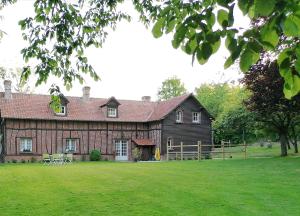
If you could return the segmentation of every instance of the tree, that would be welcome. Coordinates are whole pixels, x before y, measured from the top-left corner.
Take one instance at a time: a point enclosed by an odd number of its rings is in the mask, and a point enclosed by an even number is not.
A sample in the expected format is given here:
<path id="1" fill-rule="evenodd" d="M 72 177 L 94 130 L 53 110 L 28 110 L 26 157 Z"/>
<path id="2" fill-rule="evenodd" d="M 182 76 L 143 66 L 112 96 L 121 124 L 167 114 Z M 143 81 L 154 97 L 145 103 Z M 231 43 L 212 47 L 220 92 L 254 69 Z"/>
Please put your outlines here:
<path id="1" fill-rule="evenodd" d="M 223 112 L 225 106 L 229 105 L 228 104 L 227 102 L 229 98 L 229 92 L 231 91 L 230 86 L 226 83 L 220 83 L 216 84 L 203 84 L 198 88 L 195 89 L 197 99 L 202 103 L 212 116 L 213 116 L 217 119 L 219 115 Z"/>
<path id="2" fill-rule="evenodd" d="M 279 67 L 276 61 L 265 61 L 261 60 L 259 63 L 250 68 L 250 72 L 246 74 L 242 81 L 245 85 L 247 89 L 251 92 L 251 96 L 245 102 L 248 109 L 256 114 L 258 120 L 264 122 L 266 126 L 274 130 L 279 136 L 281 147 L 281 156 L 287 156 L 287 144 L 291 130 L 295 129 L 295 126 L 299 124 L 300 104 L 300 96 L 298 95 L 291 100 L 286 99 L 282 91 L 284 80 L 279 73 Z"/>
<path id="3" fill-rule="evenodd" d="M 13 69 L 14 68 L 8 68 L 0 67 L 0 80 L 3 81 L 6 79 L 8 79 L 12 81 L 12 86 L 15 92 L 22 93 L 31 93 L 34 91 L 30 86 L 28 82 L 28 80 L 25 80 L 21 78 L 22 74 L 22 70 L 21 68 L 17 68 Z"/>
<path id="4" fill-rule="evenodd" d="M 185 94 L 187 91 L 185 88 L 184 84 L 182 83 L 180 79 L 175 76 L 170 78 L 169 78 L 162 82 L 162 87 L 159 89 L 157 94 L 159 99 L 161 100 L 165 100 L 178 96 Z"/>
<path id="5" fill-rule="evenodd" d="M 197 98 L 201 103 L 208 111 L 211 114 L 215 117 L 215 121 L 213 122 L 214 138 L 215 142 L 219 143 L 223 140 L 229 140 L 233 143 L 240 143 L 244 141 L 252 141 L 256 139 L 257 128 L 257 124 L 252 113 L 248 111 L 242 101 L 250 96 L 243 87 L 239 86 L 231 85 L 227 83 L 219 83 L 217 84 L 204 84 L 195 90 Z"/>
<path id="6" fill-rule="evenodd" d="M 173 34 L 172 46 L 177 49 L 181 47 L 183 51 L 192 56 L 192 63 L 195 59 L 201 64 L 206 63 L 210 56 L 218 51 L 223 37 L 225 44 L 230 53 L 224 65 L 226 69 L 237 61 L 239 61 L 242 72 L 247 72 L 251 66 L 259 60 L 259 54 L 264 51 L 274 52 L 282 35 L 287 38 L 286 44 L 292 44 L 287 48 L 280 50 L 277 56 L 280 73 L 285 79 L 284 91 L 287 98 L 291 98 L 300 91 L 300 43 L 290 43 L 300 36 L 300 13 L 299 0 L 197 0 L 190 1 L 178 0 L 164 0 L 160 1 L 144 0 L 132 0 L 136 9 L 140 14 L 141 20 L 147 25 L 154 23 L 152 30 L 154 37 L 158 38 L 165 34 Z M 101 47 L 108 33 L 109 28 L 115 28 L 120 20 L 130 20 L 130 16 L 126 12 L 118 10 L 123 0 L 92 0 L 88 1 L 82 0 L 67 1 L 61 0 L 36 0 L 34 5 L 35 15 L 20 21 L 19 23 L 23 31 L 23 38 L 28 41 L 29 45 L 21 51 L 25 60 L 36 59 L 38 63 L 34 69 L 39 76 L 37 84 L 46 82 L 50 74 L 62 77 L 67 88 L 71 87 L 74 80 L 83 81 L 82 73 L 89 73 L 94 79 L 99 80 L 98 76 L 84 54 L 85 49 L 92 46 Z M 239 10 L 253 22 L 259 21 L 261 25 L 242 28 L 236 26 L 234 10 Z M 33 71 L 29 64 L 24 68 L 22 76 L 27 79 Z M 12 0 L 0 0 L 0 7 L 15 1 Z M 299 73 L 292 73 L 293 69 Z"/>

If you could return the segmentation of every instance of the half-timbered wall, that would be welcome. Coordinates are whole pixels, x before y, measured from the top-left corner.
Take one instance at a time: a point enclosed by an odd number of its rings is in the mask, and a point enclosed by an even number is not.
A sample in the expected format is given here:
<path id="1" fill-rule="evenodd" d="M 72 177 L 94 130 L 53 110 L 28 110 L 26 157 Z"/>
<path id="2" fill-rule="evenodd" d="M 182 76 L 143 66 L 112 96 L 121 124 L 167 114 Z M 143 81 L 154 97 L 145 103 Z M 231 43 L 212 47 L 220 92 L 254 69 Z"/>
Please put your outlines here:
<path id="1" fill-rule="evenodd" d="M 76 139 L 76 150 L 75 155 L 86 155 L 94 149 L 100 149 L 103 155 L 107 156 L 113 160 L 115 151 L 114 146 L 114 141 L 120 139 L 128 140 L 129 158 L 131 160 L 131 150 L 134 144 L 130 141 L 134 138 L 151 138 L 159 147 L 160 143 L 160 132 L 161 128 L 159 123 L 142 123 L 100 122 L 84 122 L 72 121 L 34 120 L 6 119 L 4 126 L 5 134 L 4 138 L 5 144 L 5 152 L 6 156 L 41 156 L 42 153 L 61 153 L 65 152 L 66 146 L 66 140 L 70 138 Z M 32 153 L 26 153 L 20 152 L 20 138 L 32 138 Z"/>

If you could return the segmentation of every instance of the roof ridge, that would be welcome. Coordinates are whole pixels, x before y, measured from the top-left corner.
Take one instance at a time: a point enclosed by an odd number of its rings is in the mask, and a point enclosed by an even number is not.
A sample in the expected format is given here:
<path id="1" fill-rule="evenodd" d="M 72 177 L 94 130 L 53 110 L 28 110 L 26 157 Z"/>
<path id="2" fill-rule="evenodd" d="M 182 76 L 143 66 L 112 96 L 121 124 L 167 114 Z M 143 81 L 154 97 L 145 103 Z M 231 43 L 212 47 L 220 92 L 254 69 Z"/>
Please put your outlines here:
<path id="1" fill-rule="evenodd" d="M 108 98 L 102 97 L 90 97 L 90 99 L 99 99 L 108 100 L 113 97 L 117 100 L 119 101 L 123 101 L 128 102 L 126 101 L 133 102 L 150 103 L 156 103 L 156 101 L 145 101 L 133 99 L 117 99 L 116 97 L 112 96 L 110 97 L 106 97 Z M 24 93 L 15 92 L 11 93 L 14 95 L 18 95 L 23 96 L 21 95 L 30 96 L 50 96 L 48 97 L 52 96 L 50 94 L 36 93 Z M 74 98 L 78 99 L 83 98 L 80 96 L 74 96 L 62 94 L 67 98 Z M 5 93 L 4 91 L 0 91 L 0 93 Z"/>

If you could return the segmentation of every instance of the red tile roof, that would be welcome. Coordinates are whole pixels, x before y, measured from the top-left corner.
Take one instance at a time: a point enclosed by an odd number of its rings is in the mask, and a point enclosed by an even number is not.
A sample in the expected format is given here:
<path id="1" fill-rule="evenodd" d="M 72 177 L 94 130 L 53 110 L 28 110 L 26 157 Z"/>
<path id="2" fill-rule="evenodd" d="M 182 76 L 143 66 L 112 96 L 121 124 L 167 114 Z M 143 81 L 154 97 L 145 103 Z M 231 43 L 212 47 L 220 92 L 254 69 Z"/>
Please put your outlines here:
<path id="1" fill-rule="evenodd" d="M 188 94 L 165 101 L 156 102 L 125 100 L 117 100 L 120 104 L 118 108 L 118 118 L 107 118 L 105 110 L 99 107 L 106 103 L 108 99 L 98 98 L 88 98 L 90 99 L 85 101 L 80 97 L 66 97 L 69 101 L 67 108 L 67 116 L 55 116 L 49 105 L 50 99 L 50 95 L 28 94 L 24 94 L 16 93 L 12 94 L 12 99 L 4 99 L 4 92 L 0 92 L 0 105 L 1 117 L 8 118 L 33 119 L 64 120 L 94 121 L 127 122 L 145 122 L 163 119 L 169 113 L 181 104 L 185 100 L 192 94 Z"/>
<path id="2" fill-rule="evenodd" d="M 132 139 L 133 142 L 140 146 L 151 146 L 155 145 L 152 140 L 148 139 Z"/>

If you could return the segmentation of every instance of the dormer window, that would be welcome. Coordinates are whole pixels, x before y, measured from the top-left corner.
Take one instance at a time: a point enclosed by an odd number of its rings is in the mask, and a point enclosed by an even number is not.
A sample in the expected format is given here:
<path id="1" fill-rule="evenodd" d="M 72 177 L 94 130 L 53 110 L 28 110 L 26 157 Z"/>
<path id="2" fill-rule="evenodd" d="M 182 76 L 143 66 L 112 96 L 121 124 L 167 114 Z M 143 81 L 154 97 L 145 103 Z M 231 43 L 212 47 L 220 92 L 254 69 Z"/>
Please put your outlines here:
<path id="1" fill-rule="evenodd" d="M 115 99 L 117 98 L 112 97 L 110 98 L 101 105 L 100 108 L 103 108 L 106 113 L 106 116 L 109 118 L 117 118 L 119 117 L 118 113 L 118 109 L 119 105 L 122 105 Z"/>
<path id="2" fill-rule="evenodd" d="M 59 108 L 58 112 L 55 113 L 58 115 L 66 115 L 66 106 L 62 105 L 61 105 Z"/>
<path id="3" fill-rule="evenodd" d="M 176 123 L 182 123 L 183 121 L 183 111 L 181 110 L 177 110 L 176 113 Z"/>
<path id="4" fill-rule="evenodd" d="M 55 116 L 66 116 L 67 114 L 67 106 L 69 102 L 69 100 L 62 94 L 57 95 L 59 96 L 54 96 L 50 102 L 50 107 L 53 111 Z"/>
<path id="5" fill-rule="evenodd" d="M 112 107 L 108 107 L 107 110 L 108 117 L 113 117 L 113 118 L 117 117 L 117 108 Z"/>

